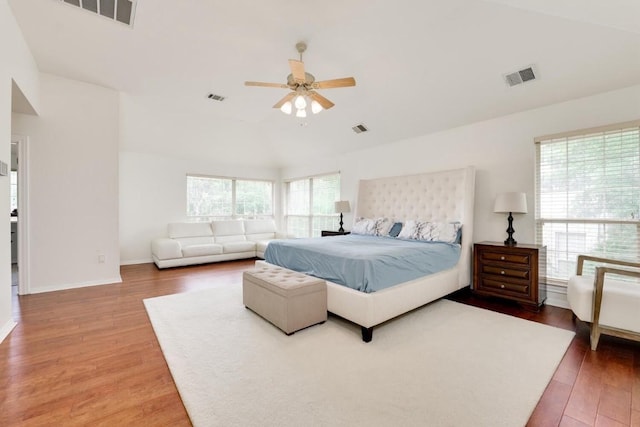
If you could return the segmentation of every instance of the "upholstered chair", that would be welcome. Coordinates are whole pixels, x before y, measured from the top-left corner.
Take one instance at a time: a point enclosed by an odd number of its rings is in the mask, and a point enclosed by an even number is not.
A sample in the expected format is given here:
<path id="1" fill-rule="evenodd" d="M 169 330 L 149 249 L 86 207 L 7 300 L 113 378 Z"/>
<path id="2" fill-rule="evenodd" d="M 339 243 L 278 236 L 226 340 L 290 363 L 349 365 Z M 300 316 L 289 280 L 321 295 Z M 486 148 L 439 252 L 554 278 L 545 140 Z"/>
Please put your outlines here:
<path id="1" fill-rule="evenodd" d="M 577 273 L 568 281 L 567 297 L 571 310 L 581 320 L 591 324 L 591 350 L 596 351 L 601 334 L 613 335 L 618 337 L 640 341 L 640 263 L 580 255 L 577 264 Z M 594 276 L 583 275 L 584 262 L 592 262 L 596 264 Z"/>

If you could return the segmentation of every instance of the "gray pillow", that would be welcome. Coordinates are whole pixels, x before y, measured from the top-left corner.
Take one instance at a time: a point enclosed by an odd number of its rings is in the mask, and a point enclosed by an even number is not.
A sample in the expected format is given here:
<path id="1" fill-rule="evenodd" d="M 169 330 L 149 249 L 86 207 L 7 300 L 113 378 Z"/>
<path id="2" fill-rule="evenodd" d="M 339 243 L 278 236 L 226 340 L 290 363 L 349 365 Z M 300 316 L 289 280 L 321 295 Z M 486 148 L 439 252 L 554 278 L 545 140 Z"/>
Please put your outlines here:
<path id="1" fill-rule="evenodd" d="M 391 237 L 397 237 L 399 234 L 402 228 L 402 224 L 401 222 L 398 222 L 394 223 L 390 230 L 388 234 Z"/>

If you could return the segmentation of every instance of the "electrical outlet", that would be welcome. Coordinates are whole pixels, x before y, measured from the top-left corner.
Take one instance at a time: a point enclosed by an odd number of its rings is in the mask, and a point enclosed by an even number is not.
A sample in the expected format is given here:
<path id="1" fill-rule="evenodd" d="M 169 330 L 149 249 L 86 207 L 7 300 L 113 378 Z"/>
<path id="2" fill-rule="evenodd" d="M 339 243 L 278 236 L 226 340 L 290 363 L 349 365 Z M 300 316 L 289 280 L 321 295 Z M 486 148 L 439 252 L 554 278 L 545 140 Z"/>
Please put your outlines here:
<path id="1" fill-rule="evenodd" d="M 105 255 L 103 254 L 99 254 L 98 257 L 98 262 L 101 263 L 105 263 Z"/>

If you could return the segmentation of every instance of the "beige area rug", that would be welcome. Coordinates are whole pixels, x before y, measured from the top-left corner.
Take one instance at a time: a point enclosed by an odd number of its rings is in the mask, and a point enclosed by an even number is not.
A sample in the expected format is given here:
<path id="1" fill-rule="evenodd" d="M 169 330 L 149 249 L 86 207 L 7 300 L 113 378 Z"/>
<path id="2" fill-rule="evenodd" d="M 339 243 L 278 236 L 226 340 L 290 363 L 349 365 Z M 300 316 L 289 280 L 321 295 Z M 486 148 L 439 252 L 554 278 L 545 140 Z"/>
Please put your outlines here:
<path id="1" fill-rule="evenodd" d="M 147 299 L 145 305 L 173 377 L 193 424 L 199 426 L 524 426 L 531 414 L 573 337 L 572 332 L 444 300 L 430 304 L 374 329 L 373 342 L 361 342 L 360 327 L 333 316 L 324 324 L 311 327 L 288 336 L 242 305 L 242 291 L 239 285 Z"/>

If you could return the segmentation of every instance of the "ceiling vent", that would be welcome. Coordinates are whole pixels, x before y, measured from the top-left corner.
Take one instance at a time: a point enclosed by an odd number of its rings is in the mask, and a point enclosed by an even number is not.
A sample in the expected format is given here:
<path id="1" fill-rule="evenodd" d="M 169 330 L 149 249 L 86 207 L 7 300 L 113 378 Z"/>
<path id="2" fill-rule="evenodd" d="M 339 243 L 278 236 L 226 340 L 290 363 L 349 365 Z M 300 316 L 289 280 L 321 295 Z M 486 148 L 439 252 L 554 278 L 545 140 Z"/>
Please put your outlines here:
<path id="1" fill-rule="evenodd" d="M 355 133 L 359 134 L 360 133 L 367 132 L 368 130 L 368 128 L 363 124 L 360 124 L 353 126 L 352 129 Z"/>
<path id="2" fill-rule="evenodd" d="M 133 21 L 137 0 L 59 0 L 62 2 L 71 5 L 79 7 L 85 10 L 102 16 L 109 19 L 131 26 L 133 26 Z"/>
<path id="3" fill-rule="evenodd" d="M 212 100 L 219 101 L 221 102 L 225 100 L 225 97 L 223 96 L 218 95 L 211 93 L 207 95 L 207 99 L 208 98 Z"/>
<path id="4" fill-rule="evenodd" d="M 512 87 L 520 84 L 529 82 L 537 79 L 537 71 L 535 70 L 535 66 L 532 65 L 530 66 L 515 72 L 508 74 L 504 75 L 505 80 L 508 86 Z"/>

